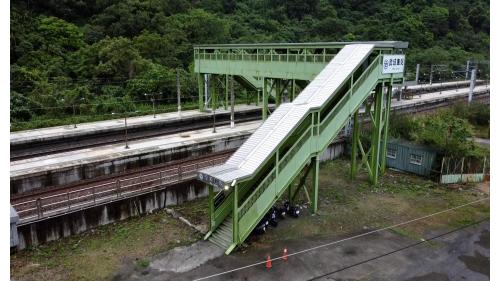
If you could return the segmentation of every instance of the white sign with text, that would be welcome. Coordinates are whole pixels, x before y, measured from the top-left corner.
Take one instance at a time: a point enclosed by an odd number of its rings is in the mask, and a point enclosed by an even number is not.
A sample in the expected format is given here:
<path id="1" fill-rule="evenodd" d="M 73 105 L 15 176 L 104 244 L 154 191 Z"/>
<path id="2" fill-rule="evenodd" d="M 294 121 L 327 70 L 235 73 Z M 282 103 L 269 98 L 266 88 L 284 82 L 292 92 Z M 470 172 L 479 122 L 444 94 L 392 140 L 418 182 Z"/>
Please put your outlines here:
<path id="1" fill-rule="evenodd" d="M 382 74 L 401 73 L 405 72 L 404 71 L 405 55 L 384 55 L 383 57 Z"/>

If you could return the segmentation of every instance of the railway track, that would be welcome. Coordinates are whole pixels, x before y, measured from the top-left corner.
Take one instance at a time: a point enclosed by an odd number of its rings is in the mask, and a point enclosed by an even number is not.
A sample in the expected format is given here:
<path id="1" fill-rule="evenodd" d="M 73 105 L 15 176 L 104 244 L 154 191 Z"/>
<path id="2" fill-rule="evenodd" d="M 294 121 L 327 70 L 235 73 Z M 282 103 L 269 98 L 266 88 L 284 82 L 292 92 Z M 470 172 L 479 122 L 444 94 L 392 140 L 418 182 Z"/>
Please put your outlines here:
<path id="1" fill-rule="evenodd" d="M 225 151 L 196 158 L 185 159 L 166 163 L 116 174 L 105 176 L 66 186 L 48 187 L 34 192 L 11 195 L 11 203 L 17 210 L 21 220 L 21 224 L 43 219 L 109 202 L 123 199 L 154 191 L 163 188 L 167 185 L 193 179 L 196 175 L 196 170 L 223 163 L 228 159 L 235 149 Z M 407 114 L 423 113 L 435 110 L 447 106 L 458 99 L 446 99 L 427 105 L 408 106 L 401 108 L 395 108 L 396 112 Z M 483 102 L 489 102 L 489 92 L 485 92 L 475 96 L 476 100 Z M 459 99 L 468 99 L 465 96 Z"/>
<path id="2" fill-rule="evenodd" d="M 125 128 L 101 133 L 91 134 L 86 136 L 64 137 L 57 140 L 34 142 L 10 146 L 10 161 L 15 161 L 52 154 L 70 151 L 79 149 L 90 148 L 109 144 L 124 143 L 125 139 Z M 155 125 L 145 126 L 127 129 L 127 139 L 131 141 L 194 130 L 213 127 L 213 121 L 212 117 L 207 116 L 195 121 L 189 119 Z M 448 83 L 441 87 L 439 84 L 423 86 L 419 88 L 403 90 L 403 96 L 408 97 L 415 95 L 427 94 L 430 91 L 453 89 L 458 88 L 458 81 L 456 85 Z M 236 123 L 253 121 L 261 119 L 261 110 L 246 112 L 235 112 Z M 229 125 L 229 113 L 216 115 L 216 126 Z M 477 85 L 484 84 L 484 81 L 479 81 Z"/>
<path id="3" fill-rule="evenodd" d="M 49 188 L 35 192 L 11 196 L 11 203 L 20 216 L 20 225 L 27 223 L 60 215 L 101 204 L 124 199 L 164 188 L 169 185 L 189 180 L 196 178 L 196 170 L 221 164 L 227 160 L 234 151 L 233 149 L 200 157 L 175 161 L 126 172 L 125 173 L 102 177 L 72 185 Z"/>
<path id="4" fill-rule="evenodd" d="M 125 143 L 125 128 L 118 130 L 85 136 L 63 138 L 56 140 L 41 142 L 33 142 L 25 144 L 15 145 L 10 145 L 10 161 L 15 161 L 69 151 L 80 149 L 96 147 L 110 144 Z M 213 126 L 213 119 L 212 117 L 194 121 L 189 119 L 156 126 L 152 126 L 127 129 L 127 137 L 128 141 L 132 141 L 194 130 L 209 128 Z M 253 121 L 261 119 L 261 110 L 242 113 L 235 113 L 235 122 L 238 123 Z M 218 116 L 215 122 L 216 126 L 229 125 L 229 116 Z"/>

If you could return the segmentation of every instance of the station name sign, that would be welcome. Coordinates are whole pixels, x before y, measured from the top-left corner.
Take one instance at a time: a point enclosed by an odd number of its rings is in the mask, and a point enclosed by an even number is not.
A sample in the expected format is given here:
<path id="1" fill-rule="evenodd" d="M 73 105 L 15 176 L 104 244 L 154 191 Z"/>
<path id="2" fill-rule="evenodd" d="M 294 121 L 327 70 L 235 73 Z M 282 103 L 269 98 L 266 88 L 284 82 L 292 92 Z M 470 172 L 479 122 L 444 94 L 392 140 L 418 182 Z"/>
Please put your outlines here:
<path id="1" fill-rule="evenodd" d="M 405 55 L 384 55 L 383 58 L 382 70 L 382 74 L 400 73 L 404 73 Z"/>
<path id="2" fill-rule="evenodd" d="M 198 179 L 199 180 L 210 185 L 222 188 L 223 188 L 225 183 L 218 179 L 208 175 L 202 173 L 198 173 L 197 177 Z"/>

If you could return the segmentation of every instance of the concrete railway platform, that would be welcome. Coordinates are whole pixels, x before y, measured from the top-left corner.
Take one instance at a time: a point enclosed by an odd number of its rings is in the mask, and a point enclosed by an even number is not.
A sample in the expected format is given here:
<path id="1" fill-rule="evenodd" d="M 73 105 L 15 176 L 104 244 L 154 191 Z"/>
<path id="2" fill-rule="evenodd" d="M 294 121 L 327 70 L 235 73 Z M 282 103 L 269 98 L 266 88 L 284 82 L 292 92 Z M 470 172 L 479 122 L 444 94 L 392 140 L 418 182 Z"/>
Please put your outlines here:
<path id="1" fill-rule="evenodd" d="M 206 186 L 194 179 L 195 171 L 202 167 L 220 164 L 256 130 L 263 121 L 240 122 L 234 129 L 227 125 L 217 126 L 215 134 L 211 128 L 193 130 L 129 142 L 130 149 L 125 149 L 123 143 L 105 145 L 30 158 L 11 162 L 11 202 L 19 213 L 21 225 L 19 232 L 21 246 L 34 245 L 84 231 L 95 226 L 115 221 L 207 195 Z M 469 88 L 459 88 L 440 91 L 417 96 L 410 100 L 393 100 L 391 109 L 403 113 L 413 113 L 434 110 L 459 100 L 466 100 L 469 92 Z M 343 136 L 339 136 L 320 159 L 332 159 L 342 154 L 344 147 Z M 476 86 L 473 99 L 489 103 L 489 86 Z M 149 115 L 135 122 L 156 122 Z M 254 106 L 240 108 L 254 109 Z M 83 130 L 83 124 L 76 129 Z"/>
<path id="2" fill-rule="evenodd" d="M 215 115 L 211 112 L 201 112 L 197 110 L 182 111 L 181 113 L 175 112 L 127 118 L 126 124 L 124 118 L 103 121 L 78 124 L 76 128 L 72 125 L 61 126 L 14 132 L 10 136 L 11 161 L 13 161 L 56 153 L 117 143 L 123 143 L 125 139 L 125 131 L 127 131 L 127 139 L 130 141 L 144 139 L 198 129 L 212 127 L 214 122 L 216 126 L 230 124 L 230 110 L 217 109 Z M 235 110 L 235 122 L 245 122 L 261 119 L 262 109 L 254 105 L 236 105 Z"/>

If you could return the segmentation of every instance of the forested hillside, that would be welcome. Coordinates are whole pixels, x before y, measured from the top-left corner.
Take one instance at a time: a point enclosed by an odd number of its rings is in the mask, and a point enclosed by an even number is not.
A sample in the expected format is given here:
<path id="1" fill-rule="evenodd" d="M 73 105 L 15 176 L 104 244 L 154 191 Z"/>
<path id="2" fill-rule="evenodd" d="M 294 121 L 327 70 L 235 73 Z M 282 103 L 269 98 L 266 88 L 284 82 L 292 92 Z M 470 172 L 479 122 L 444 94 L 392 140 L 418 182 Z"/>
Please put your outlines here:
<path id="1" fill-rule="evenodd" d="M 26 121 L 49 116 L 53 118 L 65 114 L 72 115 L 72 105 L 77 105 L 78 114 L 89 115 L 109 114 L 118 111 L 130 110 L 131 102 L 147 99 L 144 94 L 154 95 L 165 103 L 175 96 L 176 69 L 181 68 L 184 98 L 197 96 L 195 79 L 190 75 L 193 55 L 192 45 L 200 43 L 306 42 L 323 41 L 384 40 L 400 40 L 409 42 L 407 66 L 413 68 L 414 63 L 463 65 L 467 59 L 489 60 L 489 2 L 485 0 L 478 1 L 428 0 L 345 1 L 337 0 L 200 0 L 196 1 L 178 0 L 18 0 L 11 2 L 11 121 Z"/>

